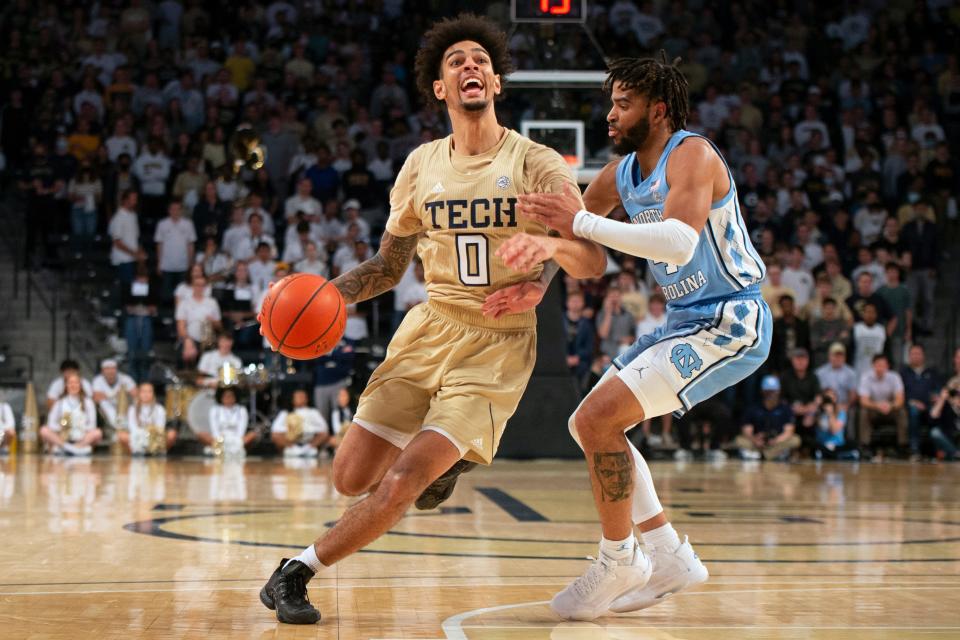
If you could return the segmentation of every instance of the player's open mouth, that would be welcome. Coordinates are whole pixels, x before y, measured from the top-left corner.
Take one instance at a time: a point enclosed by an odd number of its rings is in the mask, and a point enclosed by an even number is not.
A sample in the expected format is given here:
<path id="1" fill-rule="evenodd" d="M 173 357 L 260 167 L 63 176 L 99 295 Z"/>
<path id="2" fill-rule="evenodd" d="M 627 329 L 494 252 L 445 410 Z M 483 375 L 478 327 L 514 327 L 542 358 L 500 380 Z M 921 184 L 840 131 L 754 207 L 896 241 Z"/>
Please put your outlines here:
<path id="1" fill-rule="evenodd" d="M 608 137 L 612 138 L 616 137 L 620 134 L 619 129 L 618 129 L 612 126 L 608 126 Z"/>
<path id="2" fill-rule="evenodd" d="M 484 93 L 484 84 L 480 78 L 472 77 L 463 81 L 460 86 L 460 89 L 466 98 L 472 98 L 483 97 Z"/>

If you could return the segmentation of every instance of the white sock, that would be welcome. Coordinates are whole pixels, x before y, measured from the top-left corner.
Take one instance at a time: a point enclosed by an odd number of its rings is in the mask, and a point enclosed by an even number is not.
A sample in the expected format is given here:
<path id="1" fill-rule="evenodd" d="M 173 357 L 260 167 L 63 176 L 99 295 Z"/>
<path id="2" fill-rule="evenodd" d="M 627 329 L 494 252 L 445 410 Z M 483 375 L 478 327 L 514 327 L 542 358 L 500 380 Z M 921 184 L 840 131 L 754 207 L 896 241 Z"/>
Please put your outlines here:
<path id="1" fill-rule="evenodd" d="M 306 565 L 315 573 L 326 567 L 319 559 L 317 555 L 313 543 L 305 549 L 305 550 L 295 557 L 290 559 L 285 567 L 291 562 L 295 560 L 299 561 Z"/>
<path id="2" fill-rule="evenodd" d="M 666 524 L 647 532 L 642 532 L 641 536 L 645 544 L 650 548 L 672 552 L 676 550 L 681 544 L 679 537 L 677 533 L 670 523 Z"/>
<path id="3" fill-rule="evenodd" d="M 635 535 L 631 532 L 629 536 L 622 540 L 609 540 L 604 537 L 601 538 L 600 549 L 601 554 L 606 557 L 619 563 L 632 559 L 636 542 Z"/>

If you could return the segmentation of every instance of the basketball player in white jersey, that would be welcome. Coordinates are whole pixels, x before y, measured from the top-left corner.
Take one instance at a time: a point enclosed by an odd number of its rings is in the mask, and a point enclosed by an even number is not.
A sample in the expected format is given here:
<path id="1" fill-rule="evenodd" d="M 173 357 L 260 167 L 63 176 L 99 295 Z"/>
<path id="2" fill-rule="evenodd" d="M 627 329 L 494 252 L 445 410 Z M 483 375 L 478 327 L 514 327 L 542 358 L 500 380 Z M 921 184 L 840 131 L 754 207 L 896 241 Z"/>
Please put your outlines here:
<path id="1" fill-rule="evenodd" d="M 260 593 L 261 600 L 284 623 L 315 624 L 321 615 L 308 601 L 306 583 L 317 573 L 366 546 L 388 531 L 431 484 L 447 475 L 432 502 L 445 498 L 463 464 L 491 464 L 507 420 L 513 414 L 529 379 L 535 359 L 536 317 L 532 308 L 541 299 L 556 263 L 520 273 L 506 266 L 496 253 L 502 244 L 519 233 L 541 238 L 556 262 L 574 277 L 597 277 L 606 267 L 603 249 L 589 240 L 548 237 L 545 225 L 516 215 L 517 197 L 523 193 L 558 192 L 576 187 L 570 168 L 556 152 L 499 125 L 492 103 L 501 92 L 501 75 L 511 70 L 506 36 L 494 23 L 476 16 L 464 15 L 437 23 L 426 35 L 416 61 L 417 86 L 430 102 L 445 104 L 452 126 L 452 136 L 419 146 L 406 160 L 391 193 L 391 210 L 378 254 L 332 281 L 349 304 L 369 299 L 396 286 L 416 250 L 422 259 L 430 301 L 410 309 L 391 341 L 384 361 L 373 373 L 334 461 L 333 482 L 342 495 L 370 494 L 347 510 L 334 527 L 290 561 L 283 560 Z"/>
<path id="2" fill-rule="evenodd" d="M 688 111 L 687 81 L 673 63 L 624 58 L 611 64 L 605 86 L 613 102 L 607 120 L 616 151 L 625 157 L 607 165 L 584 193 L 585 209 L 580 209 L 575 193 L 520 195 L 522 215 L 543 223 L 567 238 L 586 238 L 622 252 L 646 259 L 668 302 L 666 324 L 644 337 L 618 358 L 570 419 L 569 430 L 585 452 L 603 533 L 599 557 L 581 577 L 555 596 L 550 606 L 563 618 L 583 620 L 649 607 L 665 597 L 705 581 L 709 574 L 686 540 L 682 542 L 662 511 L 647 464 L 623 433 L 643 420 L 670 413 L 679 414 L 750 375 L 765 361 L 770 349 L 771 315 L 758 290 L 766 270 L 746 232 L 731 171 L 714 145 L 706 139 L 683 129 Z M 502 259 L 522 272 L 550 254 L 536 237 L 518 236 L 500 248 Z M 635 524 L 652 555 L 652 568 L 640 559 L 634 531 Z M 632 223 L 608 220 L 604 216 L 622 203 Z"/>

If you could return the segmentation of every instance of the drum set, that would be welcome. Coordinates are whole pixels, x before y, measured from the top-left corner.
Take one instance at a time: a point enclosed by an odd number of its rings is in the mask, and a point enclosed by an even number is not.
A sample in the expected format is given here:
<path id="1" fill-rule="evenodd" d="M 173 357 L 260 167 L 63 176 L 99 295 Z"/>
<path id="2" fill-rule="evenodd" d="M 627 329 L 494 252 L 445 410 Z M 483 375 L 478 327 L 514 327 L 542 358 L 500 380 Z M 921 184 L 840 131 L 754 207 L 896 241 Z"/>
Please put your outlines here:
<path id="1" fill-rule="evenodd" d="M 164 366 L 165 398 L 165 407 L 168 421 L 179 426 L 185 423 L 194 434 L 210 432 L 209 411 L 217 402 L 217 391 L 229 388 L 237 392 L 239 401 L 240 392 L 244 392 L 249 403 L 248 410 L 253 428 L 261 428 L 268 423 L 268 416 L 258 412 L 258 406 L 267 406 L 275 413 L 278 395 L 277 386 L 284 375 L 270 369 L 262 363 L 250 364 L 240 369 L 228 363 L 224 363 L 217 371 L 215 388 L 208 384 L 202 384 L 207 376 L 194 370 L 175 371 Z"/>

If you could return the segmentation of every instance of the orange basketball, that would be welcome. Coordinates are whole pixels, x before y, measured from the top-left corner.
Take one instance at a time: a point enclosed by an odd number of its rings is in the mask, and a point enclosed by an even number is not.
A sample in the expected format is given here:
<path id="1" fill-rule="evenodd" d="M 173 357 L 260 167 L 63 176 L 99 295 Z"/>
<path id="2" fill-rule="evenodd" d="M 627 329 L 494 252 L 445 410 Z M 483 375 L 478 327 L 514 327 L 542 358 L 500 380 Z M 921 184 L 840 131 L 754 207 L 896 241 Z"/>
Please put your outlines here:
<path id="1" fill-rule="evenodd" d="M 347 318 L 346 305 L 338 289 L 324 278 L 313 274 L 297 273 L 285 277 L 270 288 L 258 317 L 261 324 L 261 333 L 269 342 L 274 350 L 292 359 L 307 360 L 319 357 L 331 351 L 339 342 L 344 332 Z"/>

